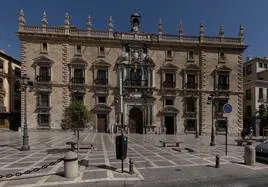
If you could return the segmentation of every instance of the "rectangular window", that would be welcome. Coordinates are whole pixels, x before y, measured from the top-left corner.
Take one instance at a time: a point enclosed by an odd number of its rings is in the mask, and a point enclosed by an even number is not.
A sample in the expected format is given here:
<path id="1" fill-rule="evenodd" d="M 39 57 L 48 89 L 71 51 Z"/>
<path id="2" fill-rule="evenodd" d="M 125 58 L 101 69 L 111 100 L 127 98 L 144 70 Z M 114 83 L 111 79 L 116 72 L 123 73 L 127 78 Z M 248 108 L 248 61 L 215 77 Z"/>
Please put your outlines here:
<path id="1" fill-rule="evenodd" d="M 80 84 L 85 82 L 84 75 L 84 69 L 80 68 L 75 68 L 74 71 L 74 76 L 72 82 L 75 83 L 80 83 Z"/>
<path id="2" fill-rule="evenodd" d="M 48 52 L 48 47 L 46 42 L 43 42 L 42 45 L 42 52 Z"/>
<path id="3" fill-rule="evenodd" d="M 77 54 L 81 54 L 82 53 L 81 46 L 82 45 L 78 45 L 77 44 L 76 49 Z"/>
<path id="4" fill-rule="evenodd" d="M 14 72 L 15 76 L 21 77 L 19 76 L 21 76 L 21 72 L 20 68 L 15 67 Z"/>
<path id="5" fill-rule="evenodd" d="M 246 75 L 250 75 L 252 72 L 252 65 L 251 64 L 247 66 L 246 67 Z"/>
<path id="6" fill-rule="evenodd" d="M 98 99 L 98 103 L 106 103 L 106 97 L 100 97 L 99 95 Z"/>
<path id="7" fill-rule="evenodd" d="M 225 54 L 222 52 L 220 52 L 219 55 L 219 61 L 221 62 L 225 61 Z"/>
<path id="8" fill-rule="evenodd" d="M 264 68 L 268 69 L 267 68 L 267 63 L 264 63 Z"/>
<path id="9" fill-rule="evenodd" d="M 259 88 L 259 100 L 263 99 L 263 88 Z"/>
<path id="10" fill-rule="evenodd" d="M 262 68 L 263 66 L 263 64 L 261 63 L 259 63 L 259 68 Z"/>
<path id="11" fill-rule="evenodd" d="M 100 69 L 98 70 L 97 71 L 97 77 L 95 81 L 96 84 L 105 85 L 109 84 L 108 83 L 107 74 L 107 70 L 104 70 Z"/>
<path id="12" fill-rule="evenodd" d="M 172 99 L 166 99 L 165 101 L 165 105 L 174 105 L 174 100 Z"/>
<path id="13" fill-rule="evenodd" d="M 196 105 L 195 107 L 196 103 L 195 99 L 189 98 L 186 100 L 186 112 L 195 112 L 195 111 Z"/>
<path id="14" fill-rule="evenodd" d="M 102 46 L 100 46 L 99 49 L 99 56 L 105 56 L 105 48 Z"/>
<path id="15" fill-rule="evenodd" d="M 197 85 L 196 87 L 196 75 L 194 74 L 187 74 L 187 89 L 196 89 Z"/>
<path id="16" fill-rule="evenodd" d="M 223 113 L 223 107 L 228 101 L 228 99 L 218 99 L 217 101 L 216 99 L 215 106 L 215 112 L 218 113 Z"/>
<path id="17" fill-rule="evenodd" d="M 194 52 L 192 51 L 188 51 L 188 60 L 193 61 L 194 59 Z"/>
<path id="18" fill-rule="evenodd" d="M 246 97 L 245 95 L 246 99 L 247 100 L 251 100 L 251 89 L 247 89 L 249 90 L 246 90 Z"/>
<path id="19" fill-rule="evenodd" d="M 50 81 L 50 67 L 44 66 L 40 66 L 39 69 L 38 81 L 47 82 L 45 81 Z"/>
<path id="20" fill-rule="evenodd" d="M 172 51 L 171 50 L 167 50 L 166 53 L 166 57 L 167 59 L 171 59 L 172 57 Z"/>
<path id="21" fill-rule="evenodd" d="M 196 126 L 196 119 L 187 119 L 186 130 L 190 131 L 194 131 Z"/>
<path id="22" fill-rule="evenodd" d="M 227 74 L 218 74 L 218 89 L 223 90 L 228 90 L 229 88 L 229 75 Z"/>
<path id="23" fill-rule="evenodd" d="M 266 101 L 268 101 L 268 89 L 266 89 Z"/>
<path id="24" fill-rule="evenodd" d="M 40 93 L 39 98 L 40 96 L 39 101 L 39 106 L 42 107 L 49 107 L 49 93 Z"/>
<path id="25" fill-rule="evenodd" d="M 48 114 L 39 114 L 39 126 L 49 126 L 49 121 L 50 115 Z"/>
<path id="26" fill-rule="evenodd" d="M 169 88 L 174 88 L 175 86 L 176 85 L 174 80 L 175 80 L 174 78 L 174 74 L 172 73 L 165 73 L 165 78 L 164 87 Z"/>

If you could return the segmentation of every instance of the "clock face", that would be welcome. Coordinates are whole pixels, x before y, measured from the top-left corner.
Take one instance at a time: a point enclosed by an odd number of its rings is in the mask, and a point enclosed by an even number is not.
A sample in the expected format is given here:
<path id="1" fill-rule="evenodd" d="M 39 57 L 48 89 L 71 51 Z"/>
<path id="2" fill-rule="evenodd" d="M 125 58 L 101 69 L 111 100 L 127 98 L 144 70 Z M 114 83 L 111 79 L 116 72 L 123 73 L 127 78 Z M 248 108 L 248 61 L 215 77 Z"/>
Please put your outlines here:
<path id="1" fill-rule="evenodd" d="M 139 31 L 139 28 L 136 24 L 134 27 L 133 25 L 133 29 L 135 32 Z"/>

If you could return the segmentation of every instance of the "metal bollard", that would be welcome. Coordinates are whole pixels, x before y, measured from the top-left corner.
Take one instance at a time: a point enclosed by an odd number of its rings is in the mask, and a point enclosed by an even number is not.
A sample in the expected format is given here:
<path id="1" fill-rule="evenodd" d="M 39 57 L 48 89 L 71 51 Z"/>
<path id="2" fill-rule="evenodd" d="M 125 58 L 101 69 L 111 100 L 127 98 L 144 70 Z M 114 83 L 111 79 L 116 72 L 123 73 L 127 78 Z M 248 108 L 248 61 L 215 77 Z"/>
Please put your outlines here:
<path id="1" fill-rule="evenodd" d="M 130 175 L 134 174 L 134 168 L 133 170 L 134 164 L 134 163 L 132 159 L 129 159 L 129 174 L 132 174 Z"/>
<path id="2" fill-rule="evenodd" d="M 64 157 L 64 176 L 67 178 L 74 178 L 78 176 L 79 175 L 78 162 L 78 158 L 77 153 L 70 151 L 69 153 L 68 151 Z"/>
<path id="3" fill-rule="evenodd" d="M 215 167 L 218 168 L 220 167 L 220 156 L 218 155 L 216 155 L 216 163 Z"/>

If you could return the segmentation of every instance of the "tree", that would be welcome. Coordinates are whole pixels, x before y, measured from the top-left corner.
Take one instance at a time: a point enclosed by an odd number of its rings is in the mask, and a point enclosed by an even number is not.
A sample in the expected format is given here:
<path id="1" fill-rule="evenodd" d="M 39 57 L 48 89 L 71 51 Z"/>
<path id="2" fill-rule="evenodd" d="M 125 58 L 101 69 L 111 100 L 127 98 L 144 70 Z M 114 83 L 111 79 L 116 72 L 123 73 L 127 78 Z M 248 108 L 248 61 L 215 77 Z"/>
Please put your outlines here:
<path id="1" fill-rule="evenodd" d="M 268 105 L 267 101 L 265 101 L 259 106 L 259 110 L 256 112 L 256 116 L 259 120 L 260 132 L 264 133 L 264 129 L 267 129 L 268 127 Z"/>
<path id="2" fill-rule="evenodd" d="M 86 123 L 90 122 L 92 119 L 92 117 L 91 113 L 82 102 L 74 100 L 70 104 L 67 108 L 65 108 L 62 121 L 61 127 L 65 130 L 77 128 L 84 128 Z"/>

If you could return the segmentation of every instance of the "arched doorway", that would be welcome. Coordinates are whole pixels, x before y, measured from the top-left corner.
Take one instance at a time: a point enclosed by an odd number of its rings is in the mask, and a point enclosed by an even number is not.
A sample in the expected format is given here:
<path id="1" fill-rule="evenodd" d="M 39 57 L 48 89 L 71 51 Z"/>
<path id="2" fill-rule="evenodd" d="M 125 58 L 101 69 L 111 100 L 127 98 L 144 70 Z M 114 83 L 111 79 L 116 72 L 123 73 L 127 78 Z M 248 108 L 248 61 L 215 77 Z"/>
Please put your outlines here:
<path id="1" fill-rule="evenodd" d="M 143 115 L 142 111 L 138 108 L 135 107 L 131 109 L 129 113 L 129 127 L 130 133 L 138 133 L 142 134 L 143 132 Z"/>

